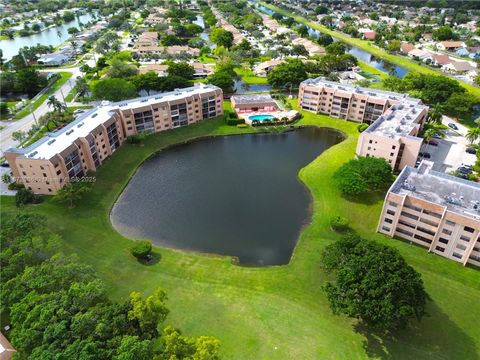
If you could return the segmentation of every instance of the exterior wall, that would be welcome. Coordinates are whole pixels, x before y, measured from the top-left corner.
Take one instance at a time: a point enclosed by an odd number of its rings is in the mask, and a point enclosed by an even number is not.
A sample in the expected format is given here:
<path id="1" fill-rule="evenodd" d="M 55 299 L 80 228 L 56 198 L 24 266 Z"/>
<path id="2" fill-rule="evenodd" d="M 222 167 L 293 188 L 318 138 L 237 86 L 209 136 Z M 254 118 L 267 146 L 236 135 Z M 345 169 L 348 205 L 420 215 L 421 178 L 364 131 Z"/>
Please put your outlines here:
<path id="1" fill-rule="evenodd" d="M 469 264 L 480 266 L 480 221 L 448 210 L 445 206 L 409 196 L 403 196 L 392 193 L 387 193 L 378 226 L 377 231 L 391 237 L 398 237 L 428 248 L 428 251 L 464 264 Z"/>
<path id="2" fill-rule="evenodd" d="M 223 92 L 219 89 L 171 101 L 164 101 L 156 104 L 130 109 L 122 109 L 121 103 L 118 109 L 113 112 L 112 116 L 93 130 L 85 137 L 78 138 L 69 146 L 51 159 L 43 159 L 27 158 L 18 152 L 5 152 L 5 157 L 17 182 L 23 184 L 29 189 L 38 194 L 54 194 L 70 181 L 69 170 L 72 174 L 71 163 L 71 158 L 78 154 L 78 161 L 76 157 L 75 172 L 81 172 L 84 176 L 89 172 L 94 171 L 120 146 L 124 143 L 127 137 L 141 132 L 135 124 L 135 114 L 140 114 L 144 118 L 142 113 L 151 111 L 152 128 L 147 131 L 160 132 L 176 127 L 189 125 L 211 117 L 223 115 Z M 179 121 L 179 106 L 185 106 L 184 121 Z M 110 133 L 113 143 L 109 140 L 109 128 Z"/>

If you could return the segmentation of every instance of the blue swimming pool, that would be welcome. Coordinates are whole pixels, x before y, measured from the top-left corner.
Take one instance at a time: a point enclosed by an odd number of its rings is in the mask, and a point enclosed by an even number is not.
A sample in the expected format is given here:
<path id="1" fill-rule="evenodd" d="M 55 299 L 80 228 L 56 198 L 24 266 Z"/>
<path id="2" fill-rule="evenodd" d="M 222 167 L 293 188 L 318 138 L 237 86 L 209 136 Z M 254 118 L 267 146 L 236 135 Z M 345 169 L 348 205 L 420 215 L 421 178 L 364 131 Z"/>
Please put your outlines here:
<path id="1" fill-rule="evenodd" d="M 264 114 L 266 115 L 255 115 L 249 116 L 249 120 L 254 121 L 260 121 L 273 120 L 275 117 L 272 115 Z"/>

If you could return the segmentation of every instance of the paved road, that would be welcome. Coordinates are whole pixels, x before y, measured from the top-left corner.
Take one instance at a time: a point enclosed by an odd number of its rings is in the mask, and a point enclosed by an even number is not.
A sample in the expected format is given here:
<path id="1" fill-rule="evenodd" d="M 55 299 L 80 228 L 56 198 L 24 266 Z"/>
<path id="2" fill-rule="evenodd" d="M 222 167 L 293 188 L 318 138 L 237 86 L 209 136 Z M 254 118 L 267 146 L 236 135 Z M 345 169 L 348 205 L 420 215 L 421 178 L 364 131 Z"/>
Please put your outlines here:
<path id="1" fill-rule="evenodd" d="M 11 147 L 17 146 L 19 145 L 17 141 L 13 140 L 11 136 L 14 131 L 28 131 L 35 122 L 35 118 L 38 118 L 51 110 L 47 105 L 46 101 L 38 107 L 34 112 L 34 117 L 31 113 L 23 118 L 15 121 L 5 122 L 1 122 L 2 126 L 6 127 L 0 131 L 0 151 L 2 156 L 5 150 Z M 72 77 L 53 94 L 58 100 L 63 101 L 62 92 L 66 97 L 74 85 L 76 77 L 82 75 L 78 67 L 75 68 L 61 69 L 62 68 L 56 69 L 41 70 L 47 72 L 72 72 Z"/>

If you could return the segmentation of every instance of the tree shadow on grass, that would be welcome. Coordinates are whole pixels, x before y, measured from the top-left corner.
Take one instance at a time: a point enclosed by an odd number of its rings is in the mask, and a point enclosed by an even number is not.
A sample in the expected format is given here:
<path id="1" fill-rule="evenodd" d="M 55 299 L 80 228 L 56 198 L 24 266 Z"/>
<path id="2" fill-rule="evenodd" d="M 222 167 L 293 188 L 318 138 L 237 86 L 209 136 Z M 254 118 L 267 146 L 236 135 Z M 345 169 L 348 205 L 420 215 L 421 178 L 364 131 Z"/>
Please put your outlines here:
<path id="1" fill-rule="evenodd" d="M 153 252 L 149 255 L 151 256 L 147 259 L 137 259 L 138 262 L 143 265 L 147 266 L 151 266 L 156 264 L 160 262 L 162 255 L 161 257 L 161 253 Z"/>
<path id="2" fill-rule="evenodd" d="M 419 322 L 413 322 L 405 329 L 390 333 L 384 333 L 370 329 L 360 324 L 354 325 L 354 330 L 364 336 L 363 346 L 368 356 L 373 358 L 386 359 L 458 359 L 467 360 L 480 358 L 475 343 L 471 337 L 466 334 L 434 303 L 430 302 L 427 309 L 429 314 Z M 472 317 L 472 326 L 475 326 L 475 321 Z"/>
<path id="3" fill-rule="evenodd" d="M 368 205 L 372 205 L 384 200 L 385 196 L 385 191 L 381 190 L 382 191 L 377 191 L 368 193 L 363 195 L 352 196 L 342 195 L 342 197 L 351 202 L 363 204 Z"/>

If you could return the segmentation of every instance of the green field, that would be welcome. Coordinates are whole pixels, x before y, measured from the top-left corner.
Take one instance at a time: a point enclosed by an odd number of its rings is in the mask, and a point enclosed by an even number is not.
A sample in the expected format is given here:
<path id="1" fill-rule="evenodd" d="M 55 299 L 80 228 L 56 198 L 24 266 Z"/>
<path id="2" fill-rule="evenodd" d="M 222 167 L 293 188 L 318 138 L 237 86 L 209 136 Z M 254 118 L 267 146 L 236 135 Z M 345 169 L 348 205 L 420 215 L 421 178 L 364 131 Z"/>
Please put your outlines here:
<path id="1" fill-rule="evenodd" d="M 312 222 L 302 233 L 289 265 L 264 268 L 249 268 L 232 265 L 230 258 L 201 255 L 161 248 L 156 249 L 162 256 L 157 264 L 149 266 L 141 265 L 128 252 L 133 243 L 114 231 L 109 220 L 109 212 L 115 200 L 143 160 L 166 146 L 198 137 L 245 133 L 257 130 L 227 127 L 218 119 L 148 137 L 143 146 L 124 144 L 96 173 L 97 179 L 92 191 L 73 209 L 69 210 L 52 199 L 24 210 L 45 214 L 53 230 L 62 235 L 64 251 L 78 254 L 81 260 L 92 265 L 106 282 L 113 298 L 125 298 L 131 290 L 138 290 L 147 293 L 160 286 L 169 293 L 168 305 L 171 310 L 166 323 L 180 327 L 187 335 L 212 335 L 221 339 L 223 359 L 352 359 L 375 358 L 408 359 L 478 359 L 480 355 L 480 271 L 465 267 L 455 262 L 430 254 L 424 249 L 396 240 L 389 239 L 375 232 L 384 194 L 368 197 L 359 202 L 351 202 L 341 197 L 332 179 L 332 174 L 339 166 L 353 157 L 358 135 L 355 123 L 304 113 L 305 117 L 298 124 L 332 127 L 343 131 L 347 136 L 346 140 L 326 151 L 299 172 L 299 177 L 310 189 L 314 201 Z M 354 229 L 361 235 L 397 248 L 410 264 L 422 274 L 427 290 L 432 299 L 427 308 L 429 315 L 406 331 L 385 338 L 354 331 L 355 322 L 344 317 L 332 315 L 321 287 L 328 277 L 320 268 L 320 252 L 338 236 L 329 229 L 329 216 L 337 214 L 347 217 Z M 15 211 L 12 198 L 2 197 L 2 211 Z"/>
<path id="2" fill-rule="evenodd" d="M 387 61 L 392 64 L 397 65 L 411 71 L 425 74 L 436 75 L 440 74 L 440 72 L 430 68 L 418 64 L 410 60 L 390 53 L 374 45 L 373 42 L 356 38 L 353 38 L 343 33 L 336 31 L 330 29 L 317 23 L 310 21 L 300 16 L 295 15 L 288 11 L 261 1 L 256 1 L 260 4 L 280 14 L 294 18 L 298 22 L 304 24 L 338 39 L 345 43 L 359 48 L 370 53 L 376 57 Z M 460 84 L 474 95 L 480 98 L 480 89 L 472 85 L 459 81 Z"/>
<path id="3" fill-rule="evenodd" d="M 28 115 L 32 110 L 36 110 L 41 104 L 48 99 L 48 97 L 55 93 L 58 89 L 68 81 L 73 74 L 69 72 L 58 72 L 61 76 L 50 88 L 50 89 L 43 94 L 36 100 L 33 102 L 31 107 L 27 105 L 24 109 L 15 114 L 14 118 L 18 120 Z"/>

